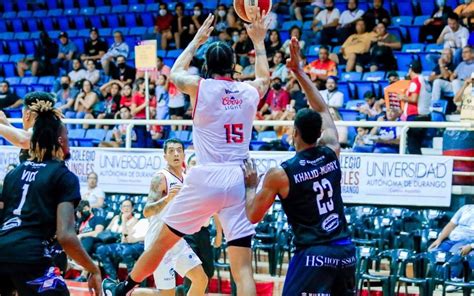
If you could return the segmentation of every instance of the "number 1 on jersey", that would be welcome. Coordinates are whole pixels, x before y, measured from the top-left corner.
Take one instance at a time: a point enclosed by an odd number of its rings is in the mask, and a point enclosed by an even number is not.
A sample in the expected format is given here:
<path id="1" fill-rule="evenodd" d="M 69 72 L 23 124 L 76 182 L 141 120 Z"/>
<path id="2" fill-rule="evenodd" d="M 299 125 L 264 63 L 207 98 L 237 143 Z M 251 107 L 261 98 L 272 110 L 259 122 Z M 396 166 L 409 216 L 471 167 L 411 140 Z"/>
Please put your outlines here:
<path id="1" fill-rule="evenodd" d="M 26 198 L 28 191 L 30 185 L 28 184 L 24 184 L 22 188 L 22 197 L 19 205 L 18 208 L 13 211 L 13 214 L 19 216 L 21 215 L 21 211 L 25 203 L 26 199 Z"/>
<path id="2" fill-rule="evenodd" d="M 241 143 L 244 141 L 243 124 L 239 123 L 237 124 L 225 124 L 224 127 L 226 131 L 226 142 L 229 143 Z"/>

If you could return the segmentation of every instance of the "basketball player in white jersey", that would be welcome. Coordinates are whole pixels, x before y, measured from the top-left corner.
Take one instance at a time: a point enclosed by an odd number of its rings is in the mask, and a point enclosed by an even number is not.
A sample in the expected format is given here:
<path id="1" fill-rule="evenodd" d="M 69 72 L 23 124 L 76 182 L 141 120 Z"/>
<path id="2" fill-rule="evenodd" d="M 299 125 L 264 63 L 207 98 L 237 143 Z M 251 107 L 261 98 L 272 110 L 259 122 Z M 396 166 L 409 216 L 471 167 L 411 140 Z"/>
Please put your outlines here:
<path id="1" fill-rule="evenodd" d="M 150 219 L 150 227 L 145 238 L 145 250 L 149 249 L 158 234 L 160 229 L 164 225 L 161 219 L 163 213 L 179 190 L 183 183 L 184 175 L 183 160 L 184 162 L 184 146 L 181 141 L 174 139 L 170 139 L 165 142 L 164 147 L 164 157 L 167 164 L 167 167 L 159 171 L 153 178 L 151 184 L 147 203 L 144 209 L 144 216 Z M 201 264 L 201 261 L 185 241 L 182 238 L 176 245 L 167 252 L 163 260 L 153 274 L 156 287 L 159 291 L 159 296 L 174 296 L 176 286 L 175 271 L 183 277 L 188 277 L 192 282 L 189 292 L 190 295 L 203 295 L 209 282 Z"/>
<path id="2" fill-rule="evenodd" d="M 211 44 L 206 53 L 204 66 L 208 79 L 188 74 L 187 70 L 199 46 L 205 43 L 214 29 L 212 25 L 214 17 L 210 14 L 193 39 L 176 61 L 171 71 L 171 79 L 180 91 L 190 96 L 193 109 L 193 141 L 198 165 L 190 170 L 181 190 L 166 210 L 163 217 L 165 225 L 151 247 L 142 254 L 125 282 L 117 284 L 110 281 L 104 281 L 103 288 L 106 295 L 129 296 L 135 287 L 156 269 L 168 250 L 174 246 L 185 234 L 191 234 L 199 230 L 214 213 L 218 214 L 222 224 L 228 247 L 232 275 L 236 283 L 238 296 L 256 296 L 255 282 L 253 278 L 251 240 L 256 231 L 245 214 L 245 192 L 244 179 L 240 166 L 249 156 L 249 147 L 253 122 L 259 101 L 267 92 L 270 81 L 269 68 L 264 43 L 267 30 L 267 26 L 259 11 L 255 11 L 251 25 L 246 25 L 247 32 L 253 43 L 256 54 L 256 79 L 248 82 L 237 82 L 232 80 L 234 65 L 234 52 L 227 44 L 220 42 Z"/>

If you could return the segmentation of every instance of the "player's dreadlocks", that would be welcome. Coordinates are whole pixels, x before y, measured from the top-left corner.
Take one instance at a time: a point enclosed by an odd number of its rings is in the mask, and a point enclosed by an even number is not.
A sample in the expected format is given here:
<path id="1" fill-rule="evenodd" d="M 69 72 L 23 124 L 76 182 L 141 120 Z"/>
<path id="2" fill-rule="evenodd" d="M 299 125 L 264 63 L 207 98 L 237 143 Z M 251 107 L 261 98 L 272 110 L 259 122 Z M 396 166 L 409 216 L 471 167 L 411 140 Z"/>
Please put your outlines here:
<path id="1" fill-rule="evenodd" d="M 33 129 L 33 133 L 31 138 L 30 153 L 31 158 L 38 161 L 42 161 L 49 160 L 54 158 L 63 159 L 64 155 L 61 148 L 61 144 L 58 139 L 64 126 L 61 120 L 62 116 L 61 111 L 53 107 L 52 101 L 38 100 L 36 102 L 29 104 L 29 109 L 38 114 Z"/>

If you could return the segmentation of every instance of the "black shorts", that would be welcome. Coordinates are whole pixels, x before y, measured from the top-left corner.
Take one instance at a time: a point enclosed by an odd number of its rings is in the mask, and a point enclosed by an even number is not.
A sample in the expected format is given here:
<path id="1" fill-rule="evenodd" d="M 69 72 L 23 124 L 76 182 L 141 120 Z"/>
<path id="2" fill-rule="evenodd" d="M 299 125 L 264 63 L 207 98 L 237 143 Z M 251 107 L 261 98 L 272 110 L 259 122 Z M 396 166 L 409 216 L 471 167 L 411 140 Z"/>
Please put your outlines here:
<path id="1" fill-rule="evenodd" d="M 171 106 L 169 109 L 169 114 L 170 116 L 174 116 L 183 117 L 185 113 L 185 109 L 184 106 L 182 107 L 172 108 Z"/>
<path id="2" fill-rule="evenodd" d="M 60 271 L 56 268 L 49 265 L 39 264 L 20 264 L 0 263 L 0 295 L 12 295 L 12 291 L 17 291 L 19 296 L 68 296 L 70 295 L 64 280 L 60 275 Z"/>
<path id="3" fill-rule="evenodd" d="M 367 53 L 365 54 L 357 54 L 356 57 L 356 65 L 358 65 L 365 68 L 366 67 L 372 65 L 371 61 L 372 61 L 371 55 Z"/>
<path id="4" fill-rule="evenodd" d="M 305 295 L 344 296 L 352 296 L 356 295 L 355 279 L 356 263 L 355 247 L 352 243 L 348 245 L 327 245 L 315 246 L 300 250 L 296 252 L 290 263 L 283 290 L 283 296 Z"/>

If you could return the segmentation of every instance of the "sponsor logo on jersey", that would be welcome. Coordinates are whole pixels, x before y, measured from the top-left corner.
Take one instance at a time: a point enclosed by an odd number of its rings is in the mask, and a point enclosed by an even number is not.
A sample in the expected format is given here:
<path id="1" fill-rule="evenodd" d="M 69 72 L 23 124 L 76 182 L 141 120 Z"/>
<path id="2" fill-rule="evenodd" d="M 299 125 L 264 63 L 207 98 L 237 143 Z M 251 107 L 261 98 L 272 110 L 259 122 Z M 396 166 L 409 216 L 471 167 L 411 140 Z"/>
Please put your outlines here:
<path id="1" fill-rule="evenodd" d="M 231 90 L 225 89 L 225 94 L 235 94 L 239 93 L 239 90 L 233 90 L 235 91 Z"/>
<path id="2" fill-rule="evenodd" d="M 339 215 L 336 213 L 329 215 L 322 223 L 322 227 L 325 231 L 329 233 L 336 229 L 339 225 Z"/>
<path id="3" fill-rule="evenodd" d="M 236 110 L 241 109 L 243 103 L 243 99 L 239 99 L 233 96 L 224 96 L 221 101 L 222 105 L 223 105 L 225 110 Z"/>
<path id="4" fill-rule="evenodd" d="M 319 163 L 325 159 L 325 156 L 322 156 L 314 160 L 300 160 L 299 162 L 300 166 L 305 166 L 306 164 L 315 166 L 319 164 Z"/>

